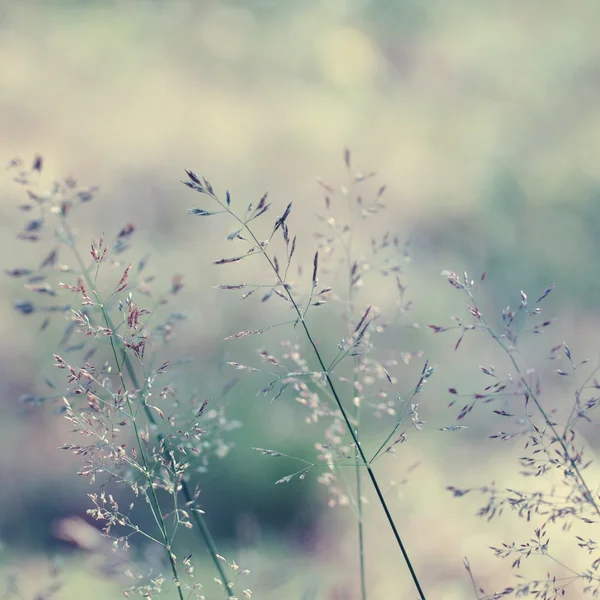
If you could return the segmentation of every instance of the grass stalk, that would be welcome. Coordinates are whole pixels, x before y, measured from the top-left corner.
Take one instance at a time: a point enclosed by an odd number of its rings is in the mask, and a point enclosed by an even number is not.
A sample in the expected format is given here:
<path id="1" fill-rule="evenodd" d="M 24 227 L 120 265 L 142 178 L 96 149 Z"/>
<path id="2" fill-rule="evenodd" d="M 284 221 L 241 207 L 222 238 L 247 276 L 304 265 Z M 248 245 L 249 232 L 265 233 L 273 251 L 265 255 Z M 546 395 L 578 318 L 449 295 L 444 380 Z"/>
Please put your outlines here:
<path id="1" fill-rule="evenodd" d="M 195 509 L 191 511 L 192 518 L 206 546 L 227 593 L 227 598 L 233 597 L 234 593 L 230 583 L 227 578 L 221 562 L 218 557 L 216 544 L 208 526 L 200 513 Z M 106 326 L 113 332 L 114 328 L 110 315 L 106 312 L 89 274 L 77 249 L 74 235 L 66 219 L 62 218 L 62 226 L 67 236 L 66 240 L 77 261 L 78 265 L 88 287 L 93 290 L 98 299 Z M 134 388 L 141 389 L 140 383 L 128 353 L 123 353 L 123 364 L 120 366 L 114 336 L 110 336 L 110 342 L 123 387 L 127 389 L 121 366 L 124 366 Z M 165 438 L 160 432 L 154 416 L 148 406 L 144 404 L 144 413 L 149 422 L 157 432 L 156 437 L 161 447 Z M 141 446 L 141 441 L 131 406 L 129 406 L 130 412 L 138 445 L 145 464 L 146 471 L 149 476 L 145 455 Z M 190 504 L 194 502 L 193 494 L 186 480 L 181 481 L 182 492 L 186 502 Z M 170 544 L 167 539 L 167 549 L 180 596 L 183 600 L 182 592 L 176 572 L 176 566 L 173 560 Z M 166 531 L 160 508 L 158 514 L 162 523 L 159 527 L 164 537 Z M 159 507 L 154 488 L 150 481 L 150 488 L 154 497 L 156 506 Z M 131 403 L 128 395 L 127 397 L 127 403 Z"/>
<path id="2" fill-rule="evenodd" d="M 359 561 L 361 588 L 361 600 L 367 600 L 366 577 L 364 543 L 363 516 L 362 485 L 362 478 L 361 467 L 359 463 L 356 463 L 355 468 L 357 499 L 356 501 L 358 517 L 358 541 Z M 355 419 L 358 423 L 360 409 L 357 403 L 355 414 Z M 358 424 L 357 424 L 356 431 L 357 438 L 359 434 Z"/>
<path id="3" fill-rule="evenodd" d="M 246 221 L 238 216 L 230 208 L 228 203 L 223 203 L 211 189 L 199 188 L 190 187 L 208 195 L 220 205 L 223 210 L 234 218 L 248 234 L 258 250 L 265 258 L 297 315 L 297 322 L 300 323 L 310 346 L 324 376 L 329 389 L 341 414 L 347 430 L 358 453 L 360 460 L 360 466 L 366 468 L 369 478 L 377 496 L 378 500 L 384 511 L 386 518 L 401 552 L 419 596 L 420 600 L 427 600 L 417 575 L 386 501 L 374 471 L 363 449 L 336 387 L 331 377 L 330 370 L 327 368 L 310 329 L 306 321 L 305 312 L 300 307 L 291 291 L 290 286 L 286 284 L 273 260 L 266 251 L 266 245 L 260 242 Z"/>
<path id="4" fill-rule="evenodd" d="M 550 430 L 561 447 L 564 459 L 568 462 L 569 467 L 575 475 L 575 479 L 583 492 L 585 499 L 592 507 L 598 516 L 600 516 L 600 507 L 596 501 L 586 481 L 577 465 L 576 460 L 571 457 L 570 451 L 565 441 L 565 436 L 559 433 L 556 426 L 542 405 L 537 395 L 524 374 L 520 366 L 516 360 L 514 354 L 504 341 L 491 327 L 478 309 L 477 310 L 478 320 L 484 328 L 502 349 L 509 359 L 527 393 L 547 426 Z M 464 288 L 472 303 L 476 309 L 477 305 L 471 290 Z"/>

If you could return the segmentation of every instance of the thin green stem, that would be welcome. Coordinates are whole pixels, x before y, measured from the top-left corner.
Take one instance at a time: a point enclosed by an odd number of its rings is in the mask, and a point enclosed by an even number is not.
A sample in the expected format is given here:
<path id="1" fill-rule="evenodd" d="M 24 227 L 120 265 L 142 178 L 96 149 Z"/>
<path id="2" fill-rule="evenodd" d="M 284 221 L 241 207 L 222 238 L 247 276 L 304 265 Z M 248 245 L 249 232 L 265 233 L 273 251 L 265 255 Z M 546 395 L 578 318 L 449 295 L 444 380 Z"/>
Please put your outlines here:
<path id="1" fill-rule="evenodd" d="M 163 538 L 163 544 L 167 553 L 180 600 L 184 600 L 183 592 L 171 546 L 171 542 L 163 516 L 159 500 L 157 496 L 148 460 L 136 419 L 132 417 L 131 422 L 133 426 L 136 441 L 141 458 L 150 493 L 149 503 L 155 520 Z M 114 335 L 110 335 L 109 339 L 116 365 L 119 369 L 119 376 L 124 395 L 128 406 L 129 412 L 133 413 L 130 396 L 127 392 L 127 385 L 118 361 L 117 348 Z M 97 291 L 94 288 L 94 292 L 104 319 L 107 328 L 111 328 L 110 321 L 101 298 Z"/>
<path id="2" fill-rule="evenodd" d="M 384 449 L 396 433 L 406 417 L 406 413 L 405 406 L 410 408 L 412 401 L 421 390 L 422 386 L 425 382 L 429 369 L 428 361 L 426 361 L 421 373 L 419 381 L 404 402 L 398 419 L 394 427 L 391 432 L 383 442 L 373 456 L 370 461 L 371 464 L 381 456 Z"/>
<path id="3" fill-rule="evenodd" d="M 359 454 L 361 461 L 366 469 L 377 496 L 392 530 L 397 543 L 401 551 L 421 600 L 425 600 L 425 596 L 413 566 L 386 502 L 377 480 L 376 476 L 361 446 L 344 407 L 329 373 L 324 374 L 329 387 L 334 397 L 345 423 Z M 320 353 L 304 319 L 301 322 L 309 342 L 322 369 L 326 370 L 323 360 Z"/>
<path id="4" fill-rule="evenodd" d="M 200 532 L 227 593 L 227 599 L 234 595 L 233 588 L 228 580 L 218 555 L 216 544 L 204 519 L 198 510 L 192 509 L 191 513 L 193 521 Z M 63 227 L 67 233 L 69 245 L 78 263 L 81 272 L 90 288 L 95 289 L 94 283 L 91 279 L 81 257 L 76 247 L 73 233 L 65 219 L 63 219 Z M 128 353 L 124 353 L 122 361 L 134 388 L 141 389 L 138 378 Z M 160 432 L 156 421 L 148 406 L 143 404 L 145 415 L 149 422 L 157 432 L 159 447 L 163 447 L 164 437 Z M 187 481 L 182 480 L 180 485 L 187 505 L 193 505 L 195 501 Z M 106 325 L 108 329 L 114 330 L 110 316 L 103 310 Z M 170 546 L 168 552 L 171 565 L 175 567 Z M 177 585 L 180 596 L 182 598 L 181 586 Z M 118 371 L 123 378 L 121 367 Z M 111 345 L 113 345 L 113 336 L 111 336 Z"/>
<path id="5" fill-rule="evenodd" d="M 269 264 L 279 283 L 283 288 L 297 315 L 302 328 L 325 377 L 327 385 L 331 392 L 358 453 L 362 464 L 366 470 L 399 547 L 421 600 L 426 600 L 424 592 L 387 504 L 374 471 L 369 462 L 360 444 L 359 440 L 338 392 L 305 319 L 305 315 L 291 292 L 290 286 L 285 284 L 275 264 L 265 249 L 265 245 L 260 243 L 246 222 L 230 210 L 229 206 L 225 204 L 213 193 L 205 192 L 220 204 L 234 219 L 238 221 L 248 233 Z"/>
<path id="6" fill-rule="evenodd" d="M 361 590 L 361 600 L 367 600 L 366 575 L 364 540 L 364 518 L 362 492 L 362 476 L 360 464 L 357 462 L 355 466 L 356 491 L 357 495 L 356 503 L 357 513 L 357 524 L 360 578 Z M 352 249 L 353 237 L 351 233 L 347 244 L 342 235 L 337 235 L 345 251 L 345 255 L 348 272 L 348 319 L 349 325 L 354 311 L 354 291 L 352 271 Z M 360 420 L 360 401 L 355 401 L 354 420 L 356 424 L 356 431 L 357 439 L 359 436 Z M 357 355 L 355 359 L 355 366 L 353 370 L 353 384 L 357 383 L 360 359 Z M 349 229 L 350 233 L 354 231 L 354 222 Z M 334 361 L 330 367 L 331 370 L 339 361 Z"/>
<path id="7" fill-rule="evenodd" d="M 358 525 L 359 560 L 361 587 L 361 600 L 367 600 L 365 561 L 364 546 L 363 515 L 363 510 L 361 468 L 359 463 L 356 463 L 355 468 L 357 499 Z M 360 408 L 357 402 L 355 413 L 355 420 L 358 422 L 360 414 Z M 356 431 L 357 437 L 359 432 L 357 424 Z"/>

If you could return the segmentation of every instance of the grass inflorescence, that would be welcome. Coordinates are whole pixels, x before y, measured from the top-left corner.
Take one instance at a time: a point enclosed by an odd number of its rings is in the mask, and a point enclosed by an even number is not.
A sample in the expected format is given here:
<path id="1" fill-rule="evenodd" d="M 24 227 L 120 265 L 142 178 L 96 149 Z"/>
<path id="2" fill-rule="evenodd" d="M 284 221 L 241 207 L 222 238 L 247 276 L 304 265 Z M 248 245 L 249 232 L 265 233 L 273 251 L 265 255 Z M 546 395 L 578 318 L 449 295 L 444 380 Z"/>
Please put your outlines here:
<path id="1" fill-rule="evenodd" d="M 274 402 L 293 403 L 312 436 L 302 441 L 308 453 L 297 457 L 285 448 L 235 447 L 235 453 L 253 452 L 294 466 L 274 483 L 280 486 L 313 478 L 325 488 L 327 509 L 348 509 L 354 517 L 356 576 L 350 583 L 358 599 L 371 597 L 369 574 L 378 557 L 366 540 L 370 533 L 368 499 L 375 499 L 397 548 L 398 580 L 409 579 L 415 595 L 424 600 L 439 574 L 434 560 L 415 554 L 416 540 L 406 539 L 407 524 L 393 508 L 380 464 L 391 455 L 402 455 L 402 447 L 428 425 L 420 416 L 421 397 L 436 369 L 423 352 L 382 351 L 388 332 L 396 336 L 408 327 L 413 302 L 407 299 L 407 270 L 411 262 L 409 244 L 382 227 L 387 187 L 376 184 L 375 174 L 354 170 L 350 151 L 344 151 L 346 182 L 336 186 L 319 179 L 324 201 L 316 217 L 313 236 L 303 240 L 294 233 L 295 205 L 289 202 L 276 212 L 267 193 L 256 202 L 241 202 L 229 191 L 219 193 L 205 177 L 187 169 L 184 184 L 202 200 L 188 212 L 200 229 L 220 218 L 230 252 L 209 259 L 219 269 L 233 269 L 238 277 L 216 285 L 217 291 L 252 306 L 252 326 L 222 333 L 223 345 L 230 345 L 227 366 L 237 375 L 257 376 L 256 395 Z M 98 193 L 97 187 L 82 187 L 73 179 L 53 182 L 49 189 L 41 189 L 42 158 L 37 156 L 29 169 L 16 159 L 10 166 L 26 196 L 20 208 L 28 218 L 17 238 L 46 248 L 35 265 L 14 265 L 6 274 L 23 281 L 28 298 L 14 301 L 14 309 L 28 319 L 39 318 L 40 329 L 61 330 L 52 357 L 61 381 L 47 380 L 50 393 L 23 395 L 24 405 L 47 405 L 66 418 L 75 437 L 60 447 L 81 458 L 80 471 L 93 487 L 88 514 L 112 546 L 96 545 L 99 553 L 117 552 L 125 596 L 196 598 L 216 597 L 196 575 L 196 557 L 183 530 L 193 530 L 205 548 L 222 598 L 251 598 L 247 570 L 221 556 L 200 500 L 204 485 L 198 475 L 213 467 L 214 460 L 232 455 L 240 422 L 229 417 L 222 401 L 190 393 L 183 384 L 188 363 L 173 356 L 173 340 L 186 317 L 168 308 L 177 301 L 185 282 L 178 272 L 162 283 L 148 273 L 148 256 L 130 259 L 137 226 L 131 223 L 115 225 L 114 234 L 81 241 L 76 220 Z M 553 344 L 546 357 L 533 363 L 521 350 L 523 339 L 544 334 L 553 323 L 541 315 L 552 284 L 531 299 L 521 290 L 516 307 L 506 306 L 497 319 L 487 316 L 478 292 L 487 280 L 444 271 L 448 283 L 465 298 L 466 316 L 452 318 L 453 324 L 429 324 L 431 336 L 455 331 L 454 351 L 461 352 L 466 337 L 485 334 L 505 364 L 476 367 L 489 383 L 475 393 L 449 387 L 450 405 L 458 422 L 438 429 L 459 434 L 476 412 L 491 408 L 491 418 L 502 421 L 502 429 L 489 435 L 490 440 L 513 444 L 523 439 L 523 453 L 516 468 L 527 483 L 522 489 L 477 482 L 470 486 L 447 485 L 453 497 L 482 496 L 478 516 L 491 521 L 510 511 L 532 528 L 526 541 L 490 543 L 492 555 L 509 560 L 516 579 L 499 591 L 486 592 L 468 558 L 462 563 L 477 600 L 508 597 L 561 598 L 574 588 L 593 597 L 600 593 L 600 551 L 591 530 L 600 516 L 600 502 L 585 440 L 577 433 L 580 426 L 593 426 L 600 385 L 586 359 L 578 359 L 567 343 Z M 548 405 L 542 377 L 573 379 L 574 400 L 562 408 Z M 551 531 L 561 531 L 561 541 L 589 554 L 589 566 L 570 565 L 552 550 Z M 59 526 L 57 536 L 83 548 L 91 525 L 75 518 Z M 524 575 L 524 564 L 533 556 L 549 561 L 547 577 Z M 237 358 L 234 343 L 251 344 L 253 354 Z M 145 560 L 139 548 L 151 546 L 160 550 L 154 560 Z M 372 220 L 377 234 L 366 244 L 363 233 Z M 399 365 L 415 365 L 414 380 L 409 380 Z"/>

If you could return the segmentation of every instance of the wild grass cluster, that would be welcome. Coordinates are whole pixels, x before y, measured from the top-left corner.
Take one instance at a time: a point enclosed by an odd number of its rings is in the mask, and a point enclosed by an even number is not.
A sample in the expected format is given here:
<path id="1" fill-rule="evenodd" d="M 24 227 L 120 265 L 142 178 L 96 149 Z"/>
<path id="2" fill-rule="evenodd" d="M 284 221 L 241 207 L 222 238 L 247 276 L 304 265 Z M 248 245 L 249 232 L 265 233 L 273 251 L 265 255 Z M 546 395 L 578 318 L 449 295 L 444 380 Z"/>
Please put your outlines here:
<path id="1" fill-rule="evenodd" d="M 296 205 L 271 201 L 268 195 L 252 201 L 217 186 L 193 170 L 185 170 L 187 216 L 200 233 L 217 222 L 226 233 L 226 255 L 205 247 L 189 260 L 210 262 L 226 271 L 217 292 L 238 297 L 242 311 L 251 305 L 252 327 L 222 333 L 231 373 L 256 383 L 257 402 L 294 404 L 312 436 L 303 441 L 308 453 L 299 458 L 283 447 L 240 447 L 235 438 L 244 425 L 208 387 L 196 394 L 183 386 L 185 370 L 194 368 L 177 350 L 177 332 L 195 318 L 177 308 L 185 282 L 180 272 L 149 274 L 150 256 L 135 256 L 136 224 L 116 222 L 113 234 L 83 240 L 78 231 L 99 191 L 68 178 L 43 187 L 43 159 L 37 156 L 30 167 L 15 158 L 8 171 L 22 191 L 23 226 L 16 238 L 41 249 L 36 264 L 14 264 L 6 274 L 23 282 L 23 296 L 13 303 L 32 330 L 61 331 L 51 357 L 56 375 L 31 384 L 32 392 L 21 397 L 21 403 L 57 413 L 69 422 L 70 436 L 59 449 L 78 456 L 79 474 L 91 484 L 87 516 L 61 522 L 57 537 L 83 549 L 92 535 L 94 551 L 104 556 L 126 597 L 222 599 L 261 598 L 266 592 L 236 557 L 223 557 L 211 529 L 211 515 L 203 512 L 203 474 L 242 453 L 253 452 L 290 465 L 289 473 L 274 482 L 277 486 L 312 478 L 324 487 L 324 511 L 343 510 L 356 544 L 354 563 L 348 566 L 343 598 L 376 599 L 369 587 L 370 568 L 383 558 L 364 541 L 370 527 L 364 504 L 376 504 L 395 542 L 398 589 L 410 582 L 412 598 L 439 598 L 430 590 L 441 575 L 427 556 L 415 556 L 417 541 L 407 536 L 405 520 L 379 466 L 393 458 L 407 469 L 402 450 L 428 425 L 420 416 L 420 403 L 428 401 L 426 384 L 440 369 L 422 352 L 403 349 L 402 333 L 414 325 L 408 296 L 411 260 L 410 244 L 386 229 L 386 188 L 376 182 L 376 174 L 356 171 L 349 151 L 343 152 L 347 179 L 337 186 L 319 179 L 322 198 L 311 236 L 299 240 L 295 232 Z M 490 423 L 503 425 L 488 435 L 500 444 L 521 445 L 523 454 L 515 468 L 523 478 L 523 488 L 504 489 L 491 481 L 474 481 L 470 487 L 448 486 L 446 499 L 481 496 L 480 518 L 501 519 L 509 511 L 523 520 L 523 540 L 490 540 L 490 553 L 510 563 L 513 576 L 502 589 L 488 590 L 477 573 L 477 561 L 449 548 L 464 565 L 464 580 L 477 600 L 517 597 L 552 599 L 598 595 L 600 557 L 595 526 L 600 515 L 598 487 L 586 438 L 596 427 L 594 416 L 598 398 L 597 370 L 563 342 L 550 344 L 546 357 L 531 357 L 522 352 L 522 340 L 543 334 L 551 340 L 551 321 L 541 311 L 554 286 L 533 295 L 517 290 L 518 304 L 489 317 L 484 309 L 486 274 L 474 278 L 447 270 L 443 275 L 466 303 L 465 313 L 440 324 L 425 323 L 434 339 L 460 353 L 465 336 L 484 336 L 503 353 L 503 365 L 473 366 L 490 380 L 481 390 L 448 389 L 448 405 L 455 411 L 456 423 L 440 428 L 448 436 L 461 436 L 475 412 L 489 411 Z M 587 553 L 590 565 L 585 570 L 554 555 L 552 533 L 561 532 L 560 544 L 572 544 L 572 555 Z M 544 393 L 556 380 L 572 380 L 573 396 L 556 407 L 549 405 Z M 330 590 L 307 587 L 303 600 L 340 597 Z M 533 559 L 545 561 L 546 577 L 531 576 L 527 566 Z M 363 233 L 372 221 L 380 233 L 366 242 Z M 214 574 L 208 581 L 197 577 L 209 562 Z M 408 381 L 399 365 L 413 365 L 414 377 Z M 390 332 L 397 341 L 392 350 L 381 345 Z M 235 353 L 239 339 L 253 351 Z"/>

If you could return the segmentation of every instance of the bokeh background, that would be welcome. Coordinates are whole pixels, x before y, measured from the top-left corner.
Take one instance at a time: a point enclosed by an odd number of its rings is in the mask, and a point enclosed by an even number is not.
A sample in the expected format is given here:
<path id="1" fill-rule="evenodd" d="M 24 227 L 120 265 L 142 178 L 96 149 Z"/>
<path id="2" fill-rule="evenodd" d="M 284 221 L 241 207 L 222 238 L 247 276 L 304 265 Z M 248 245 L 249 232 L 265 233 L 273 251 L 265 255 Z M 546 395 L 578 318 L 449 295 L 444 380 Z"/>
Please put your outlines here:
<path id="1" fill-rule="evenodd" d="M 190 320 L 171 351 L 194 357 L 185 384 L 211 396 L 222 384 L 223 360 L 253 361 L 253 341 L 225 347 L 223 337 L 269 320 L 269 307 L 226 301 L 212 287 L 231 278 L 210 263 L 230 252 L 227 226 L 188 217 L 185 209 L 202 202 L 180 183 L 184 167 L 195 170 L 244 205 L 269 191 L 277 215 L 293 200 L 292 228 L 298 232 L 302 260 L 313 254 L 324 193 L 317 176 L 337 187 L 347 181 L 342 148 L 351 147 L 353 167 L 378 173 L 370 193 L 385 182 L 386 215 L 371 220 L 356 235 L 367 241 L 388 231 L 411 243 L 403 281 L 414 304 L 384 352 L 422 352 L 438 369 L 421 397 L 424 428 L 381 466 L 381 476 L 389 483 L 393 509 L 430 598 L 459 599 L 473 594 L 461 561 L 468 555 L 481 584 L 490 591 L 510 584 L 509 568 L 487 549 L 504 541 L 527 541 L 521 521 L 508 518 L 487 523 L 475 519 L 476 499 L 453 500 L 446 485 L 521 485 L 516 458 L 522 451 L 522 440 L 500 444 L 487 436 L 512 425 L 487 411 L 473 414 L 463 432 L 439 432 L 455 420 L 457 409 L 448 409 L 448 386 L 471 391 L 485 382 L 476 365 L 493 363 L 503 373 L 508 367 L 489 340 L 467 339 L 456 353 L 452 334 L 432 335 L 426 324 L 449 325 L 451 316 L 464 312 L 464 301 L 439 274 L 444 269 L 488 275 L 480 298 L 497 324 L 502 307 L 519 303 L 521 289 L 536 298 L 551 282 L 556 284 L 544 310 L 557 319 L 554 329 L 528 346 L 532 362 L 548 380 L 544 388 L 547 403 L 570 403 L 570 384 L 552 376 L 552 366 L 540 361 L 550 347 L 566 338 L 578 358 L 597 359 L 600 240 L 600 46 L 597 41 L 600 6 L 596 0 L 565 2 L 367 0 L 141 1 L 4 2 L 0 2 L 0 156 L 6 163 L 17 154 L 29 163 L 37 152 L 44 157 L 43 178 L 74 176 L 84 185 L 100 185 L 99 197 L 74 215 L 82 241 L 117 231 L 129 221 L 139 228 L 132 258 L 150 252 L 157 281 L 181 272 L 186 284 L 176 303 Z M 236 449 L 202 477 L 203 504 L 224 555 L 253 570 L 248 583 L 258 598 L 318 598 L 356 598 L 355 528 L 350 510 L 328 508 L 326 494 L 314 477 L 274 487 L 272 482 L 293 469 L 250 451 L 254 445 L 309 456 L 316 440 L 290 396 L 271 402 L 254 394 L 260 383 L 245 381 L 222 401 L 243 427 L 232 434 Z M 76 476 L 78 459 L 58 451 L 69 428 L 47 409 L 26 410 L 17 398 L 43 388 L 43 375 L 52 372 L 53 333 L 37 331 L 39 323 L 16 314 L 11 306 L 23 293 L 20 281 L 3 280 L 0 410 L 0 535 L 4 545 L 2 572 L 19 576 L 23 597 L 29 597 L 48 580 L 47 565 L 57 558 L 63 565 L 61 598 L 114 598 L 120 582 L 98 573 L 93 556 L 63 546 L 54 535 L 60 519 L 86 515 L 88 484 Z M 411 597 L 410 580 L 369 490 L 367 539 L 370 598 Z M 0 179 L 2 268 L 23 266 L 40 252 L 15 239 L 24 221 L 18 208 L 23 192 L 8 172 Z M 400 394 L 414 385 L 423 360 L 395 368 Z M 366 302 L 392 306 L 389 287 L 377 280 L 363 293 Z M 339 332 L 317 319 L 324 344 L 336 345 Z M 212 599 L 210 565 L 200 547 L 195 552 L 206 571 L 207 597 Z M 592 430 L 585 433 L 592 455 L 597 445 Z M 538 560 L 532 572 L 550 567 Z"/>

